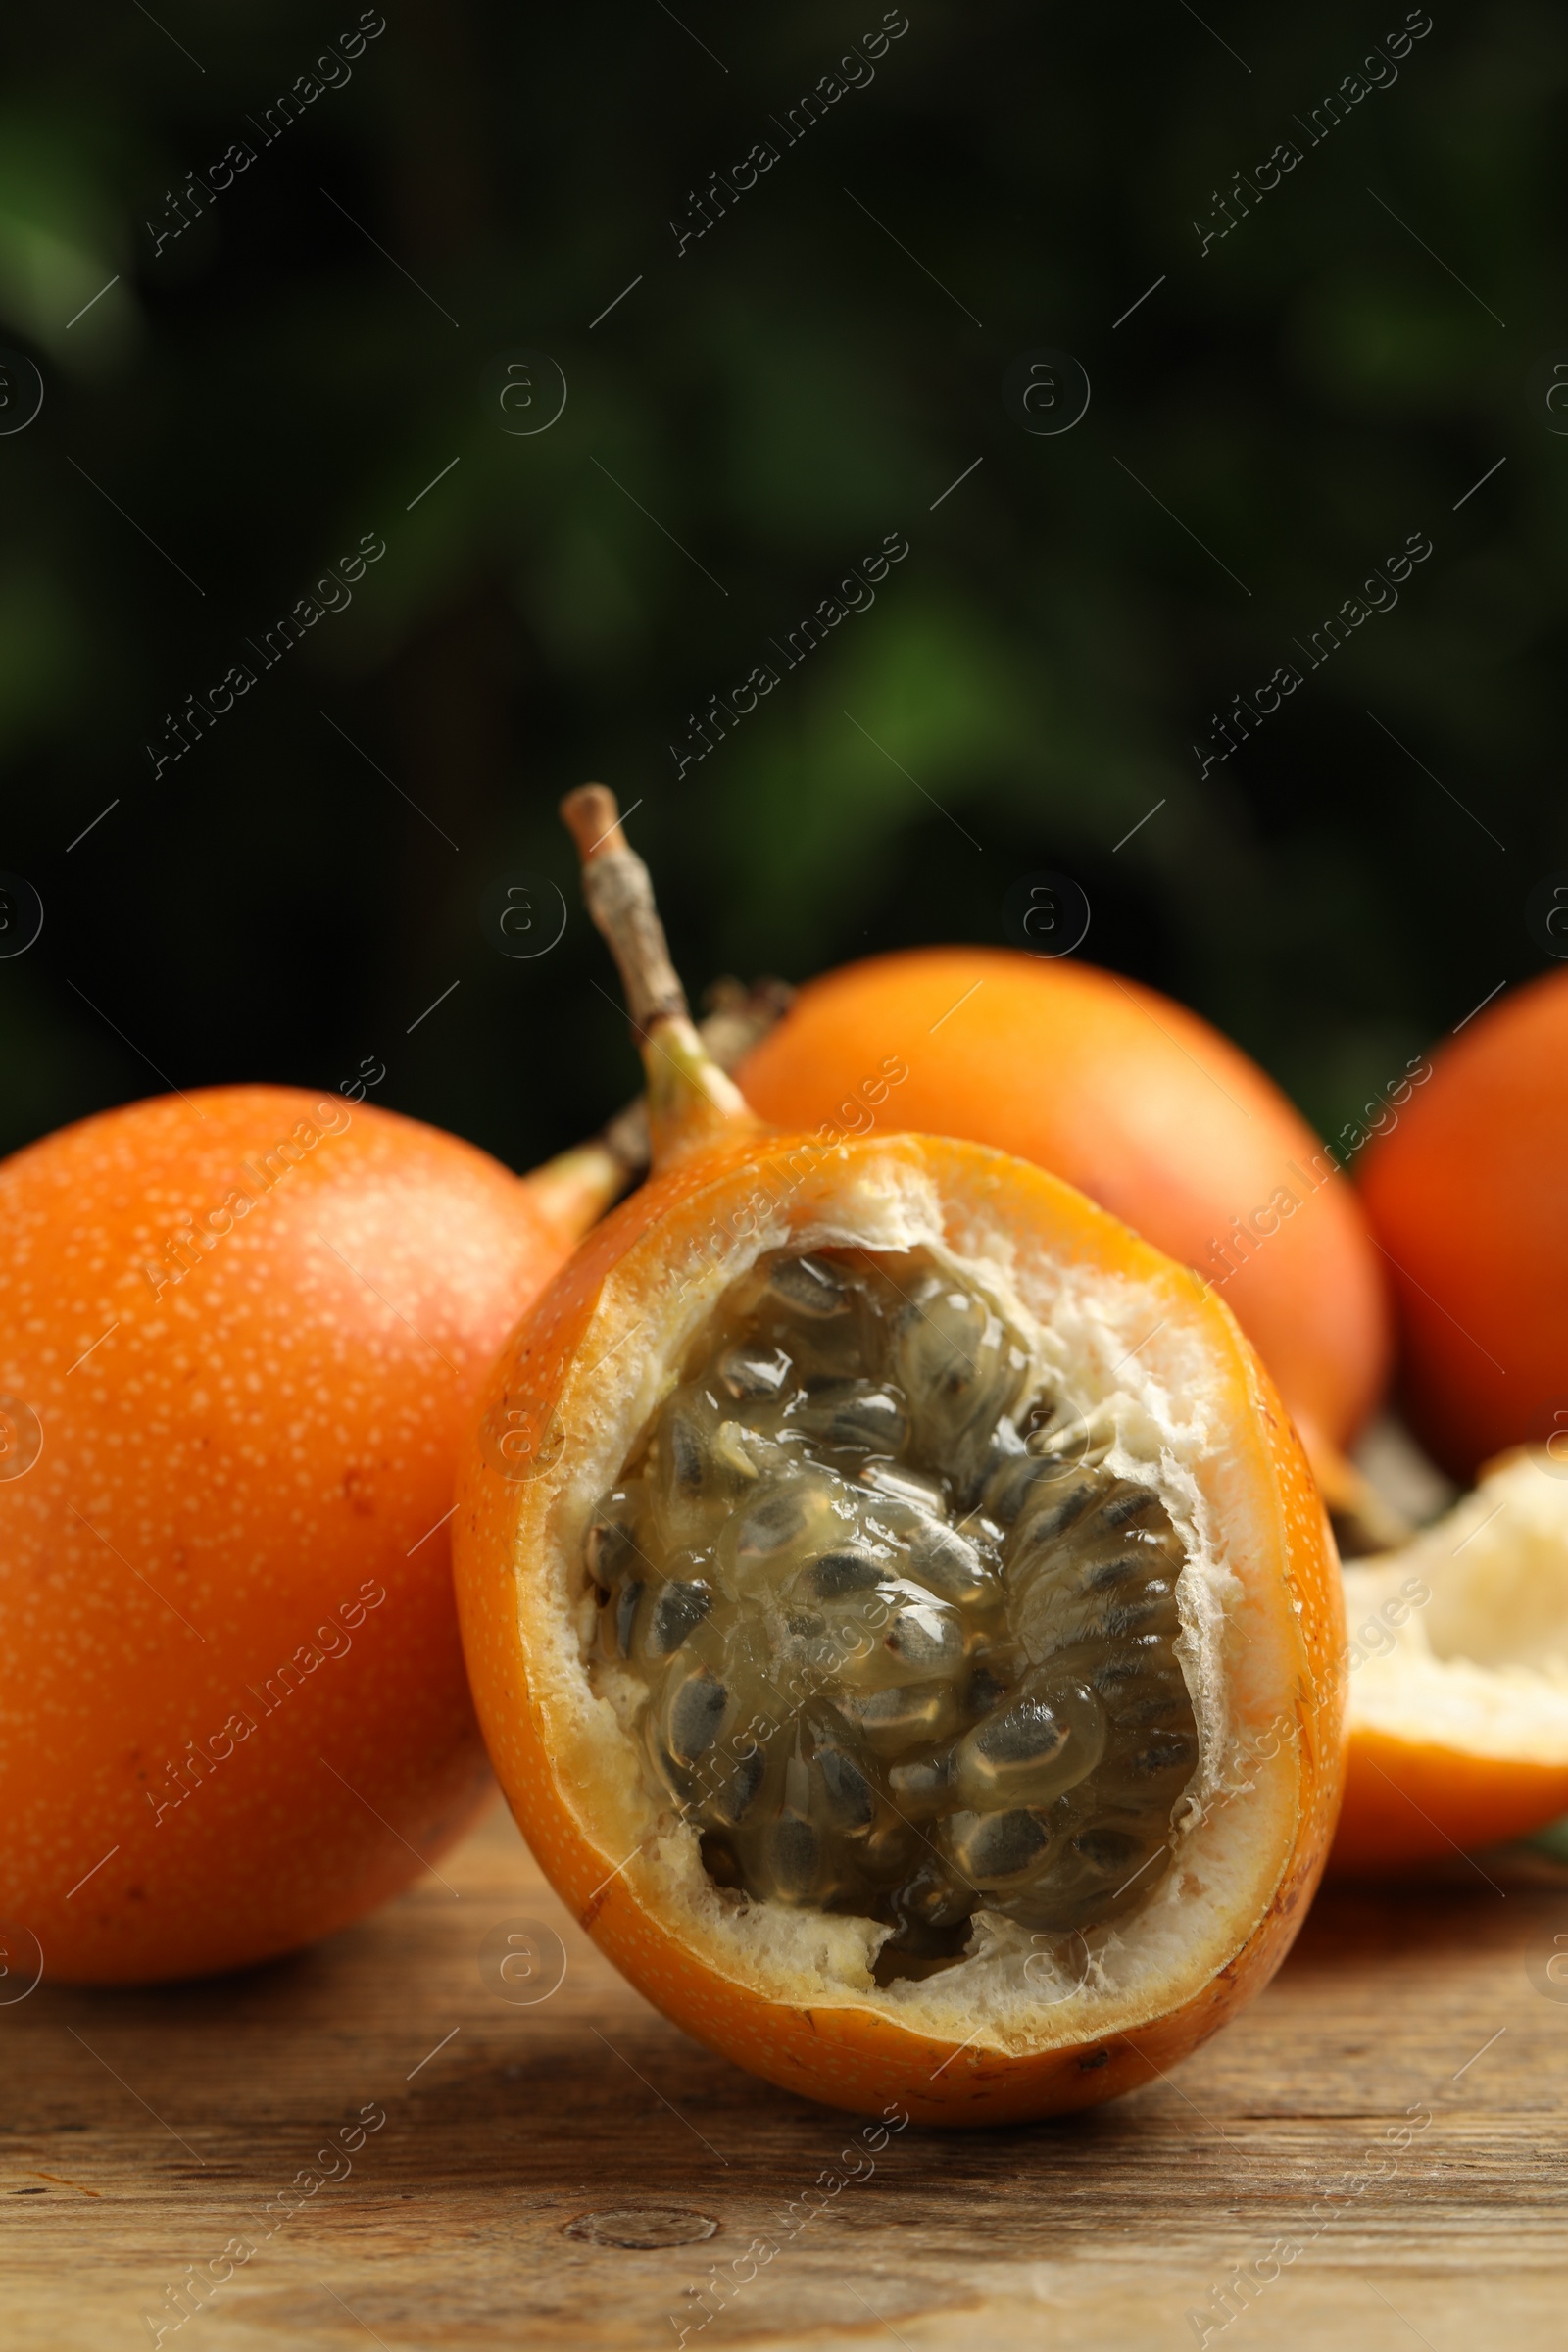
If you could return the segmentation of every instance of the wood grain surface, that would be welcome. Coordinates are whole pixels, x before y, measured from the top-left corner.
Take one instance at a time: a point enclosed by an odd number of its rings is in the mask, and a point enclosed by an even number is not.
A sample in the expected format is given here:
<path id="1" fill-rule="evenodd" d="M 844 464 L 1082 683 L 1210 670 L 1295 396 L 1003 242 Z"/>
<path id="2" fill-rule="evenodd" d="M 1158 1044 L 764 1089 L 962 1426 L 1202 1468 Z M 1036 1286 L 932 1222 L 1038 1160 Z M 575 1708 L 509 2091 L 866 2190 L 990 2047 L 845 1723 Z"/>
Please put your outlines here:
<path id="1" fill-rule="evenodd" d="M 1568 1955 L 1568 1871 L 1532 1853 L 1491 1858 L 1407 1888 L 1329 1889 L 1276 1984 L 1233 2027 L 1166 2081 L 1087 2118 L 972 2135 L 900 2132 L 870 2157 L 856 2123 L 742 2076 L 682 2036 L 614 1975 L 565 1917 L 499 1806 L 458 1853 L 383 1912 L 296 1959 L 220 1982 L 156 1991 L 84 1992 L 49 1984 L 0 2008 L 3 2131 L 0 2340 L 8 2352 L 106 2352 L 161 2341 L 167 2352 L 568 2346 L 688 2346 L 1126 2347 L 1211 2344 L 1392 2352 L 1561 2348 L 1568 2274 L 1568 1986 L 1547 1974 L 1554 1950 Z"/>

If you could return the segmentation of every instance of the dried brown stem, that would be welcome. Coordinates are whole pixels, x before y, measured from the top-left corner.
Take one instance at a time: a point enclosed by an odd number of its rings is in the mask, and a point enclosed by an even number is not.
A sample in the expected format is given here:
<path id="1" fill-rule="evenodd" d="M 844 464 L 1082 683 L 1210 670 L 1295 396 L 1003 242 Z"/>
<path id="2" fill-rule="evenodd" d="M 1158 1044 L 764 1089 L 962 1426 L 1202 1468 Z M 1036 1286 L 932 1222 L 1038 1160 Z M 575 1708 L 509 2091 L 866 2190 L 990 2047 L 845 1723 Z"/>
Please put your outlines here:
<path id="1" fill-rule="evenodd" d="M 709 1052 L 690 1019 L 683 989 L 671 963 L 647 868 L 625 841 L 613 795 L 603 785 L 587 785 L 566 796 L 560 810 L 579 849 L 586 904 L 617 963 L 631 1020 L 643 1051 L 653 1166 L 660 1168 L 699 1147 L 760 1125 L 739 1092 Z"/>
<path id="2" fill-rule="evenodd" d="M 628 844 L 621 828 L 614 795 L 603 785 L 588 784 L 567 795 L 560 810 L 581 857 L 584 894 L 589 912 L 615 956 L 633 1028 L 643 1037 L 661 1020 L 689 1015 L 684 990 L 671 963 L 647 866 Z"/>

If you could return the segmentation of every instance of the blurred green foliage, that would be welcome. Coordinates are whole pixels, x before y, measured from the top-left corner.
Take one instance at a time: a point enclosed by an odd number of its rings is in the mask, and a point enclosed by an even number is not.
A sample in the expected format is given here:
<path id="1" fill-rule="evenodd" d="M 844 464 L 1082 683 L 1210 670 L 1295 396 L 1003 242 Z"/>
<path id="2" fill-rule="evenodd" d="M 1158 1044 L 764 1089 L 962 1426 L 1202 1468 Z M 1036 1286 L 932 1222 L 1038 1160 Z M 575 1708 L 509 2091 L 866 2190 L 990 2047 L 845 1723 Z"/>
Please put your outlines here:
<path id="1" fill-rule="evenodd" d="M 1187 999 L 1256 1054 L 1326 1130 L 1494 987 L 1544 964 L 1522 920 L 1530 885 L 1568 857 L 1557 771 L 1568 458 L 1525 377 L 1567 337 L 1561 120 L 1568 20 L 1532 0 L 1448 12 L 1318 145 L 1292 126 L 1405 19 L 1403 8 L 1113 13 L 909 0 L 907 32 L 793 146 L 776 122 L 881 16 L 878 8 L 514 10 L 484 0 L 388 0 L 385 29 L 268 145 L 252 122 L 358 20 L 354 4 L 87 5 L 11 22 L 0 153 L 0 340 L 42 369 L 42 414 L 0 443 L 7 529 L 0 559 L 0 863 L 42 891 L 44 935 L 0 970 L 5 1145 L 157 1086 L 263 1076 L 329 1086 L 377 1054 L 387 1101 L 527 1165 L 599 1121 L 635 1079 L 607 961 L 580 912 L 555 802 L 585 775 L 614 784 L 659 880 L 677 956 L 694 988 L 722 969 L 801 975 L 866 951 L 930 939 L 1002 940 L 1007 885 L 1042 866 L 1077 876 L 1095 910 L 1084 953 Z M 1423 529 L 1436 546 L 1390 614 L 1370 620 L 1227 762 L 1200 771 L 1211 714 L 1269 674 L 1384 555 Z M 911 543 L 867 612 L 849 618 L 708 758 L 679 775 L 670 745 L 891 530 Z M 185 758 L 157 773 L 144 746 L 367 530 L 387 555 Z M 478 931 L 484 889 L 514 868 L 559 881 L 572 912 L 560 947 L 535 962 L 505 960 Z M 1075 353 L 1094 386 L 1083 422 L 1054 438 L 1021 431 L 1000 397 L 1007 363 L 1041 345 Z M 549 431 L 514 438 L 480 398 L 487 364 L 521 347 L 554 355 L 570 395 Z M 1194 223 L 1287 137 L 1302 161 L 1206 254 Z M 780 160 L 680 253 L 692 194 L 769 137 Z M 171 193 L 240 139 L 256 160 L 160 249 Z"/>

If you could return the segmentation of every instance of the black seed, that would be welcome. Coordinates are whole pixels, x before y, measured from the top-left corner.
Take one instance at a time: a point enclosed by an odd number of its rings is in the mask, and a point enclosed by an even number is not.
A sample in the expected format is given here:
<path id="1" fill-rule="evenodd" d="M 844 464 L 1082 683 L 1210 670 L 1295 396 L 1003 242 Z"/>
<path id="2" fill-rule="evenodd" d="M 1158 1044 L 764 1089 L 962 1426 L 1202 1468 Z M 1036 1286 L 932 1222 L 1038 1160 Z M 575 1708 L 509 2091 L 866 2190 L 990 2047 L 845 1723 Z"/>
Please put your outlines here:
<path id="1" fill-rule="evenodd" d="M 896 1610 L 883 1637 L 885 1648 L 910 1670 L 933 1676 L 961 1662 L 963 1646 L 962 1625 L 956 1613 L 934 1600 L 914 1602 Z"/>
<path id="2" fill-rule="evenodd" d="M 824 1435 L 831 1446 L 896 1455 L 908 1439 L 908 1420 L 897 1398 L 885 1392 L 873 1392 L 858 1398 L 844 1401 L 836 1406 Z"/>
<path id="3" fill-rule="evenodd" d="M 649 1656 L 660 1657 L 671 1654 L 680 1647 L 690 1633 L 709 1614 L 714 1596 L 707 1584 L 693 1581 L 667 1583 L 659 1593 L 653 1608 L 645 1645 Z"/>
<path id="4" fill-rule="evenodd" d="M 909 1551 L 909 1573 L 946 1599 L 970 1606 L 995 1591 L 995 1581 L 974 1544 L 951 1528 L 930 1522 L 910 1529 L 905 1538 Z"/>
<path id="5" fill-rule="evenodd" d="M 1191 1699 L 1179 1675 L 1173 1672 L 1167 1676 L 1144 1676 L 1135 1684 L 1112 1690 L 1106 1701 L 1118 1733 L 1125 1736 L 1192 1722 Z"/>
<path id="6" fill-rule="evenodd" d="M 821 1841 L 818 1832 L 809 1821 L 796 1814 L 786 1813 L 771 1827 L 766 1840 L 768 1855 L 778 1893 L 787 1897 L 792 1894 L 798 1898 L 809 1892 L 817 1876 L 821 1854 Z"/>
<path id="7" fill-rule="evenodd" d="M 841 1550 L 824 1554 L 811 1565 L 807 1577 L 808 1587 L 815 1598 L 827 1600 L 873 1589 L 881 1582 L 883 1572 L 878 1562 L 867 1554 L 851 1550 Z"/>
<path id="8" fill-rule="evenodd" d="M 997 1318 L 980 1298 L 939 1278 L 928 1281 L 896 1320 L 895 1358 L 900 1382 L 907 1394 L 926 1442 L 950 1449 L 970 1447 L 970 1465 L 977 1441 L 983 1461 L 992 1428 L 1015 1396 L 1024 1369 L 1023 1359 L 1006 1342 Z"/>
<path id="9" fill-rule="evenodd" d="M 1053 1758 L 1060 1752 L 1072 1734 L 1046 1698 L 1038 1695 L 1018 1700 L 1004 1712 L 978 1727 L 974 1735 L 975 1745 L 993 1765 L 1016 1765 Z"/>
<path id="10" fill-rule="evenodd" d="M 1151 1489 L 1120 1483 L 1118 1489 L 1101 1504 L 1085 1531 L 1091 1540 L 1101 1532 L 1108 1534 L 1119 1531 L 1135 1519 L 1152 1508 L 1164 1515 L 1157 1496 Z"/>
<path id="11" fill-rule="evenodd" d="M 690 1494 L 696 1494 L 703 1482 L 704 1458 L 700 1435 L 689 1416 L 677 1410 L 669 1414 L 666 1420 L 664 1434 L 667 1445 L 670 1473 L 677 1486 Z"/>
<path id="12" fill-rule="evenodd" d="M 989 1471 L 982 1490 L 983 1507 L 1006 1529 L 1013 1525 L 1030 1497 L 1038 1494 L 1041 1499 L 1061 1486 L 1060 1465 L 1045 1462 L 1026 1452 L 1011 1452 L 995 1462 Z"/>
<path id="13" fill-rule="evenodd" d="M 622 1490 L 613 1490 L 601 1498 L 588 1528 L 583 1554 L 590 1577 L 602 1590 L 607 1590 L 641 1557 L 635 1536 L 638 1512 L 637 1496 Z"/>
<path id="14" fill-rule="evenodd" d="M 897 1752 L 902 1746 L 938 1738 L 952 1729 L 950 1692 L 943 1683 L 895 1686 L 863 1695 L 840 1690 L 834 1694 L 834 1705 L 871 1740 L 880 1752 Z"/>
<path id="15" fill-rule="evenodd" d="M 1168 1643 L 1180 1632 L 1180 1619 L 1172 1584 L 1165 1578 L 1146 1577 L 1119 1595 L 1106 1615 L 1106 1623 L 1115 1639 L 1121 1639 L 1115 1612 L 1122 1610 L 1139 1612 L 1137 1623 L 1130 1619 L 1125 1628 L 1126 1635 L 1155 1634 Z"/>
<path id="16" fill-rule="evenodd" d="M 644 1589 L 641 1581 L 625 1584 L 616 1597 L 614 1622 L 616 1646 L 621 1658 L 630 1658 L 633 1630 L 637 1610 Z"/>
<path id="17" fill-rule="evenodd" d="M 950 1826 L 955 1861 L 966 1877 L 979 1887 L 1019 1875 L 1041 1860 L 1050 1841 L 1048 1829 L 1034 1812 L 1020 1808 L 998 1813 L 955 1816 Z"/>
<path id="18" fill-rule="evenodd" d="M 1170 1857 L 1164 1838 L 1151 1837 L 1142 1827 L 1127 1828 L 1111 1817 L 1084 1822 L 1060 1846 L 1012 1905 L 1014 1915 L 1026 1924 L 1058 1932 L 1081 1930 L 1138 1908 L 1154 1888 Z"/>
<path id="19" fill-rule="evenodd" d="M 1180 1729 L 1156 1729 L 1139 1740 L 1130 1753 L 1123 1752 L 1117 1763 L 1097 1777 L 1098 1791 L 1135 1805 L 1164 1793 L 1157 1785 L 1179 1775 L 1184 1784 L 1197 1763 L 1197 1742 Z"/>
<path id="20" fill-rule="evenodd" d="M 670 1750 L 678 1762 L 691 1763 L 706 1752 L 716 1739 L 728 1704 L 728 1693 L 716 1678 L 705 1670 L 694 1675 L 677 1689 L 669 1713 Z"/>
<path id="21" fill-rule="evenodd" d="M 1071 1840 L 1072 1849 L 1090 1868 L 1105 1877 L 1113 1877 L 1138 1861 L 1144 1841 L 1123 1831 L 1105 1828 L 1082 1833 Z"/>
<path id="22" fill-rule="evenodd" d="M 716 1367 L 718 1378 L 732 1396 L 738 1399 L 753 1399 L 777 1396 L 785 1385 L 793 1368 L 789 1357 L 782 1348 L 738 1345 L 727 1349 L 719 1356 Z"/>
<path id="23" fill-rule="evenodd" d="M 818 1748 L 815 1763 L 825 1788 L 829 1813 L 835 1827 L 849 1831 L 868 1827 L 875 1815 L 875 1797 L 870 1784 L 856 1762 L 840 1749 L 830 1746 Z"/>
<path id="24" fill-rule="evenodd" d="M 1182 1702 L 1186 1695 L 1186 1684 L 1167 1644 L 1158 1635 L 1140 1634 L 1130 1637 L 1108 1655 L 1102 1651 L 1092 1678 L 1114 1700 L 1119 1720 L 1121 1710 L 1135 1704 Z"/>
<path id="25" fill-rule="evenodd" d="M 967 1697 L 968 1712 L 977 1717 L 989 1713 L 1005 1692 L 1007 1687 L 989 1667 L 980 1666 L 971 1677 Z"/>
<path id="26" fill-rule="evenodd" d="M 1076 1477 L 1066 1485 L 1057 1477 L 1050 1477 L 1047 1463 L 1030 1463 L 1030 1476 L 1016 1471 L 1012 1481 L 1019 1490 L 1012 1506 L 1015 1541 L 1020 1548 L 1054 1545 L 1081 1519 L 1102 1487 L 1093 1477 Z"/>
<path id="27" fill-rule="evenodd" d="M 1101 1631 L 1107 1642 L 1118 1643 L 1132 1637 L 1154 1630 L 1170 1615 L 1157 1599 L 1150 1599 L 1147 1587 L 1137 1596 L 1103 1610 L 1100 1620 Z M 1173 1634 L 1177 1628 L 1172 1623 L 1167 1629 Z"/>
<path id="28" fill-rule="evenodd" d="M 768 1285 L 776 1298 L 795 1313 L 812 1320 L 823 1320 L 847 1312 L 851 1303 L 844 1283 L 834 1269 L 819 1258 L 804 1256 L 781 1259 L 772 1269 Z"/>
<path id="29" fill-rule="evenodd" d="M 742 1819 L 760 1788 L 765 1775 L 765 1759 L 760 1749 L 754 1749 L 749 1755 L 738 1760 L 732 1772 L 719 1785 L 713 1796 L 714 1806 L 726 1820 L 736 1824 Z"/>
<path id="30" fill-rule="evenodd" d="M 1109 1558 L 1091 1563 L 1080 1578 L 1079 1589 L 1088 1593 L 1103 1593 L 1130 1583 L 1139 1577 L 1140 1564 L 1135 1555 L 1119 1552 Z"/>
<path id="31" fill-rule="evenodd" d="M 1054 1544 L 1082 1517 L 1100 1491 L 1096 1479 L 1072 1473 L 1065 1485 L 1060 1473 L 1053 1474 L 1053 1465 L 1029 1460 L 1026 1469 L 1009 1470 L 994 1503 L 989 1495 L 985 1507 L 1008 1525 L 1018 1525 L 1018 1543 L 1031 1546 Z"/>
<path id="32" fill-rule="evenodd" d="M 1169 1720 L 1175 1693 L 1153 1687 L 1142 1678 L 1120 1678 L 1110 1671 L 1089 1678 L 1105 1710 L 1111 1730 L 1107 1746 L 1113 1756 L 1123 1758 L 1135 1740 Z"/>
<path id="33" fill-rule="evenodd" d="M 896 1395 L 864 1381 L 827 1381 L 816 1387 L 793 1417 L 797 1425 L 818 1437 L 829 1447 L 896 1455 L 908 1440 L 908 1418 Z"/>
<path id="34" fill-rule="evenodd" d="M 738 1530 L 737 1552 L 740 1557 L 767 1557 L 783 1549 L 803 1532 L 808 1515 L 806 1499 L 786 1484 L 765 1492 L 746 1513 Z"/>

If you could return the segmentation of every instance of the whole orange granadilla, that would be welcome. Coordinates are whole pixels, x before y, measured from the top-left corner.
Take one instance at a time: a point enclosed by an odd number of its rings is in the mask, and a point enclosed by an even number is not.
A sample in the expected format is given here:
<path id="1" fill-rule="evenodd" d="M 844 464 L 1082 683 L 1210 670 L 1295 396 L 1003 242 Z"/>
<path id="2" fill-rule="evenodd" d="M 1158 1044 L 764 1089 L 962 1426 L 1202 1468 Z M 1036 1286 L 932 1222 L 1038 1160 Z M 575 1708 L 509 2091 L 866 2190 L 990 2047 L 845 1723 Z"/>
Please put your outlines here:
<path id="1" fill-rule="evenodd" d="M 1431 1076 L 1399 1110 L 1396 1124 L 1368 1148 L 1360 1182 L 1366 1208 L 1393 1274 L 1400 1326 L 1402 1393 L 1410 1422 L 1434 1455 L 1455 1476 L 1468 1479 L 1488 1458 L 1516 1444 L 1537 1443 L 1568 1458 L 1568 970 L 1549 973 L 1498 1000 L 1433 1057 Z"/>
<path id="2" fill-rule="evenodd" d="M 17 1153 L 0 1168 L 0 1914 L 56 1979 L 133 1983 L 229 1968 L 286 1951 L 357 1917 L 440 1856 L 471 1817 L 490 1782 L 467 1690 L 450 1583 L 449 1523 L 458 1436 L 489 1358 L 605 1198 L 518 1178 L 469 1144 L 371 1105 L 268 1086 L 235 1086 L 142 1102 L 89 1118 Z"/>
<path id="3" fill-rule="evenodd" d="M 1332 1501 L 1355 1487 L 1340 1456 L 1383 1393 L 1391 1351 L 1383 1269 L 1353 1189 L 1281 1091 L 1245 1054 L 1193 1012 L 1151 989 L 1075 959 L 1047 959 L 1008 950 L 957 947 L 897 952 L 831 972 L 802 987 L 787 1017 L 736 1072 L 747 1101 L 771 1121 L 798 1127 L 833 1121 L 852 1134 L 893 1124 L 968 1138 L 1032 1160 L 1079 1189 L 1218 1290 L 1268 1365 Z"/>

